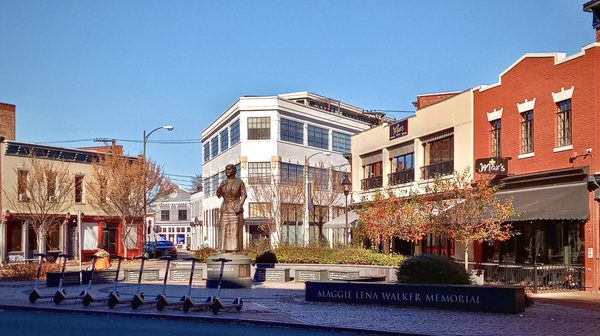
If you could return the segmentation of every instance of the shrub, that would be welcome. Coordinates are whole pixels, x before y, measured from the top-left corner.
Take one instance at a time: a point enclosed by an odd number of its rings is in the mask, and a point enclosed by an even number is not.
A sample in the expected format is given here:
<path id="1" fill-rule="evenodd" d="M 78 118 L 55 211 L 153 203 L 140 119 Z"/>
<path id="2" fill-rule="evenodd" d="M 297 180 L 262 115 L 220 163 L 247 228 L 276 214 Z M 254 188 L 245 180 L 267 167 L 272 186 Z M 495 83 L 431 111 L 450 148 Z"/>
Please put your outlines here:
<path id="1" fill-rule="evenodd" d="M 208 256 L 217 252 L 215 249 L 211 248 L 207 247 L 209 248 L 203 248 L 199 250 L 194 251 L 194 256 L 200 260 L 200 262 L 205 262 L 208 257 Z"/>
<path id="2" fill-rule="evenodd" d="M 38 266 L 37 262 L 28 264 L 22 263 L 8 264 L 0 266 L 0 280 L 4 281 L 17 280 L 31 280 L 35 279 Z M 44 263 L 42 267 L 40 278 L 42 279 L 46 277 L 46 272 L 51 272 L 58 271 L 60 267 L 55 263 Z"/>
<path id="3" fill-rule="evenodd" d="M 270 251 L 272 248 L 269 239 L 262 237 L 259 239 L 255 240 L 251 240 L 251 241 L 249 245 L 246 249 L 245 251 L 252 260 L 256 260 L 257 257 L 267 251 Z"/>
<path id="4" fill-rule="evenodd" d="M 405 283 L 436 284 L 471 284 L 470 276 L 463 266 L 448 257 L 439 255 L 432 255 L 424 254 L 404 260 L 398 267 L 396 271 L 398 282 Z"/>
<path id="5" fill-rule="evenodd" d="M 264 252 L 256 257 L 255 260 L 256 263 L 271 264 L 277 263 L 278 262 L 276 254 L 272 251 L 269 250 Z"/>

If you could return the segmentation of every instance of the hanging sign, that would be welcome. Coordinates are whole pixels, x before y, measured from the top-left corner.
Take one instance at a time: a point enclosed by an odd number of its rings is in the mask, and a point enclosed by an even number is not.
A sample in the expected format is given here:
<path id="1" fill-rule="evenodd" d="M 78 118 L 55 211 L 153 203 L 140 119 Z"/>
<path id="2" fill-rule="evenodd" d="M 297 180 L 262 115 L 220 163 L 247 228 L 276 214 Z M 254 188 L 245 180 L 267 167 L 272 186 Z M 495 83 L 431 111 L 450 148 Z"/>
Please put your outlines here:
<path id="1" fill-rule="evenodd" d="M 495 157 L 493 158 L 487 158 L 477 159 L 475 162 L 475 168 L 477 173 L 483 174 L 506 175 L 508 174 L 508 158 L 503 158 Z"/>
<path id="2" fill-rule="evenodd" d="M 405 119 L 389 125 L 389 140 L 391 140 L 408 135 L 408 119 Z"/>

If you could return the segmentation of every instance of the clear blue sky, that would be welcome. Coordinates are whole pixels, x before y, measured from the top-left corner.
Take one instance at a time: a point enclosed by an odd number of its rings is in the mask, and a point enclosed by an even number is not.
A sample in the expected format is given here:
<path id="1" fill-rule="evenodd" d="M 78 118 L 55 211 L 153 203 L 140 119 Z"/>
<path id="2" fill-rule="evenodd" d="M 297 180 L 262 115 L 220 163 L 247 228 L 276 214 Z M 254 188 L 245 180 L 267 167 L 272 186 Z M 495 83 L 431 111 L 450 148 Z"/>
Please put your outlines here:
<path id="1" fill-rule="evenodd" d="M 80 1 L 54 1 L 0 0 L 0 101 L 17 105 L 17 140 L 33 142 L 50 142 L 67 147 L 95 145 L 91 141 L 56 143 L 60 141 L 105 137 L 139 141 L 122 143 L 129 154 L 140 154 L 142 132 L 168 123 L 175 126 L 174 132 L 156 131 L 150 140 L 199 139 L 201 131 L 241 95 L 267 95 L 297 91 L 309 91 L 341 100 L 366 109 L 410 110 L 417 94 L 464 89 L 497 81 L 498 75 L 524 53 L 561 51 L 572 55 L 594 40 L 591 14 L 581 11 L 584 0 L 354 1 Z M 193 175 L 201 172 L 201 144 L 148 144 L 148 154 L 160 163 L 168 174 Z"/>

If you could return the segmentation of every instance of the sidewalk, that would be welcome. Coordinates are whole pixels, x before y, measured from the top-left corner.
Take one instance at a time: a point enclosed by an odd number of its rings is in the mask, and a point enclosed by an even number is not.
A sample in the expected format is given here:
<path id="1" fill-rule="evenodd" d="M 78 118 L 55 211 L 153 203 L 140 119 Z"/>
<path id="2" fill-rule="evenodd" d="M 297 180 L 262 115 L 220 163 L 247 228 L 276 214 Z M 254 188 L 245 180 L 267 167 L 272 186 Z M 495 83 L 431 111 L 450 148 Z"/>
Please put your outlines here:
<path id="1" fill-rule="evenodd" d="M 547 293 L 529 294 L 534 298 L 535 302 L 557 305 L 568 307 L 586 309 L 600 312 L 600 293 L 594 293 L 580 291 L 576 292 L 556 293 Z"/>

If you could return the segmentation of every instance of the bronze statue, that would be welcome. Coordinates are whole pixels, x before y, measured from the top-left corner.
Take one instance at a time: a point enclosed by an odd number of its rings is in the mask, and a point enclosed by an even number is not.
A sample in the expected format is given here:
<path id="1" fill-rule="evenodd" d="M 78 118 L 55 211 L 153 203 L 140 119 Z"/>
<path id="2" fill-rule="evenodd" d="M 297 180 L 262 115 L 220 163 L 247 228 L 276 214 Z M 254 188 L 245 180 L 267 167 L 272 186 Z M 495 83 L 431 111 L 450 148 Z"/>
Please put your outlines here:
<path id="1" fill-rule="evenodd" d="M 236 177 L 236 169 L 234 165 L 228 164 L 225 169 L 227 179 L 223 180 L 215 193 L 218 198 L 224 197 L 220 209 L 219 234 L 220 242 L 218 248 L 220 251 L 231 252 L 240 252 L 243 248 L 243 205 L 247 197 L 246 188 L 244 182 L 240 179 Z"/>

